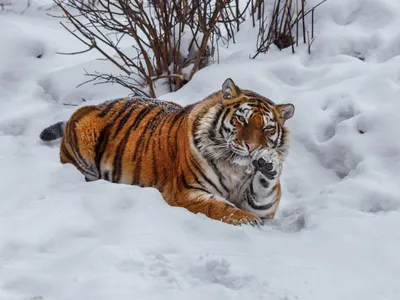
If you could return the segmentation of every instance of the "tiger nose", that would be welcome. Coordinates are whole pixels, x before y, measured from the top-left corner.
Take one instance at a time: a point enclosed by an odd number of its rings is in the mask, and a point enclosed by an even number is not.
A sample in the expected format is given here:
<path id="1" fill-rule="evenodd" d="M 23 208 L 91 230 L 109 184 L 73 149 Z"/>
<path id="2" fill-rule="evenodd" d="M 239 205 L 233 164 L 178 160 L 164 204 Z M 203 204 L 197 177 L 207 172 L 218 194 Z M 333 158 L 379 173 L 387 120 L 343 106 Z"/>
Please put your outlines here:
<path id="1" fill-rule="evenodd" d="M 251 143 L 246 143 L 248 142 L 245 143 L 250 152 L 252 152 L 257 146 L 258 145 Z"/>

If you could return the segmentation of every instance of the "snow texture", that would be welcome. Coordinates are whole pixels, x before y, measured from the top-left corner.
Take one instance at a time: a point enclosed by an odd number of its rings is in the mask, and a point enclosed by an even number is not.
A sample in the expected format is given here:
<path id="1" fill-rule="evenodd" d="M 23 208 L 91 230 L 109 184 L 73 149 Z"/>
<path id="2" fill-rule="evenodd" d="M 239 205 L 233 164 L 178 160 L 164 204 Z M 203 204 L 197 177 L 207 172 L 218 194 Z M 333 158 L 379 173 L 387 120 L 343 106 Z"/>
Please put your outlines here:
<path id="1" fill-rule="evenodd" d="M 68 118 L 77 107 L 127 95 L 130 91 L 115 85 L 86 85 L 76 88 L 85 78 L 83 68 L 113 68 L 98 59 L 99 53 L 90 52 L 77 56 L 63 56 L 55 53 L 82 50 L 82 45 L 65 31 L 56 20 L 32 9 L 23 14 L 0 14 L 0 300 L 105 300 L 202 299 L 335 300 L 339 299 L 388 300 L 400 299 L 400 141 L 399 137 L 400 121 L 400 6 L 399 0 L 333 0 L 322 4 L 316 12 L 315 39 L 310 56 L 302 44 L 293 56 L 290 49 L 271 51 L 250 61 L 249 54 L 254 51 L 256 31 L 248 24 L 242 25 L 236 44 L 221 50 L 220 63 L 202 69 L 182 90 L 159 97 L 185 105 L 201 99 L 220 88 L 225 78 L 230 77 L 241 87 L 261 93 L 277 103 L 294 103 L 296 110 L 293 118 L 287 122 L 292 134 L 290 151 L 282 174 L 283 198 L 275 220 L 258 229 L 249 226 L 235 227 L 166 204 L 156 189 L 113 184 L 102 181 L 88 183 L 73 166 L 59 164 L 59 141 L 47 144 L 37 138 L 43 128 Z"/>

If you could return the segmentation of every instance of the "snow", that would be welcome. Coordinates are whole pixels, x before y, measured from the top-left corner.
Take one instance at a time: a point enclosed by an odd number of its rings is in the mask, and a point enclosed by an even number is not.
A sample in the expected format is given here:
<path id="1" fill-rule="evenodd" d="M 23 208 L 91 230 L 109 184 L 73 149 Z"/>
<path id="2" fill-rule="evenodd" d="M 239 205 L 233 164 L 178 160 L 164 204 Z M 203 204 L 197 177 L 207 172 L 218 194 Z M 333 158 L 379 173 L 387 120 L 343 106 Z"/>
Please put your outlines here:
<path id="1" fill-rule="evenodd" d="M 326 2 L 317 9 L 315 39 L 310 56 L 302 44 L 293 56 L 290 49 L 274 50 L 249 61 L 249 53 L 253 53 L 255 32 L 248 24 L 242 25 L 236 43 L 221 52 L 221 62 L 203 69 L 178 92 L 161 95 L 161 99 L 186 104 L 199 100 L 219 88 L 227 77 L 231 77 L 240 87 L 254 90 L 279 103 L 292 102 L 296 107 L 295 116 L 287 123 L 292 133 L 290 153 L 283 170 L 283 198 L 275 220 L 258 229 L 249 226 L 235 227 L 167 205 L 155 189 L 113 184 L 102 181 L 87 183 L 73 166 L 59 164 L 59 142 L 44 144 L 37 138 L 41 130 L 52 123 L 66 119 L 77 107 L 63 104 L 85 105 L 127 95 L 130 91 L 114 85 L 86 85 L 76 88 L 85 78 L 83 68 L 113 68 L 97 60 L 98 54 L 90 52 L 77 56 L 62 56 L 55 53 L 82 50 L 82 45 L 42 11 L 28 10 L 24 15 L 0 14 L 0 300 L 133 299 L 280 299 L 332 299 L 394 300 L 400 298 L 400 141 L 398 137 L 400 101 L 400 2 L 396 0 L 337 0 Z"/>

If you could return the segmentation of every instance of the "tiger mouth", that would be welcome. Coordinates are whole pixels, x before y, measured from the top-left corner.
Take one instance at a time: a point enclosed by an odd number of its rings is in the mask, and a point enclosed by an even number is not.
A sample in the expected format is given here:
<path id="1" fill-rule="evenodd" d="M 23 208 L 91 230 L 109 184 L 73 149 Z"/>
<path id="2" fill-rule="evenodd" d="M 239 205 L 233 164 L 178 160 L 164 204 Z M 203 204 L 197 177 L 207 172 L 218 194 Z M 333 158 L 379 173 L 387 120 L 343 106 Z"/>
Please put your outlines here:
<path id="1" fill-rule="evenodd" d="M 237 155 L 245 157 L 251 157 L 256 153 L 264 147 L 258 145 L 253 147 L 254 148 L 250 150 L 250 149 L 248 145 L 240 145 L 234 142 L 231 142 L 230 145 L 229 145 L 232 152 Z"/>

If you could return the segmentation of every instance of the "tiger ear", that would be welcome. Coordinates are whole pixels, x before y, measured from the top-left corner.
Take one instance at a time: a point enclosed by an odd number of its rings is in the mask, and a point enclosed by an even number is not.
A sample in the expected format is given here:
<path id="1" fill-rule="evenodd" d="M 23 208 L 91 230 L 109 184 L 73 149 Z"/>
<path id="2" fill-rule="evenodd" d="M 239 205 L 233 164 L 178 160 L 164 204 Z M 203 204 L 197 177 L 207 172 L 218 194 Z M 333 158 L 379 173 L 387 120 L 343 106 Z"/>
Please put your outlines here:
<path id="1" fill-rule="evenodd" d="M 232 99 L 238 97 L 240 94 L 241 93 L 239 88 L 234 82 L 231 78 L 229 78 L 225 80 L 222 86 L 223 98 L 226 99 Z"/>
<path id="2" fill-rule="evenodd" d="M 275 105 L 275 107 L 277 110 L 280 117 L 283 121 L 283 123 L 289 119 L 294 115 L 295 108 L 294 105 L 289 103 L 290 104 L 285 104 Z"/>

